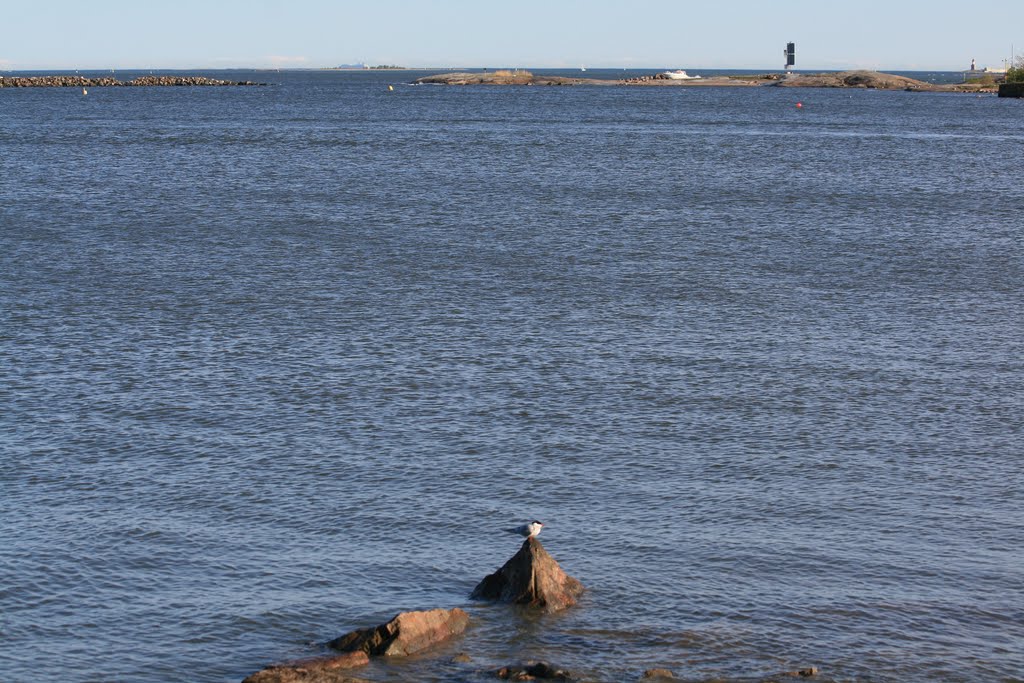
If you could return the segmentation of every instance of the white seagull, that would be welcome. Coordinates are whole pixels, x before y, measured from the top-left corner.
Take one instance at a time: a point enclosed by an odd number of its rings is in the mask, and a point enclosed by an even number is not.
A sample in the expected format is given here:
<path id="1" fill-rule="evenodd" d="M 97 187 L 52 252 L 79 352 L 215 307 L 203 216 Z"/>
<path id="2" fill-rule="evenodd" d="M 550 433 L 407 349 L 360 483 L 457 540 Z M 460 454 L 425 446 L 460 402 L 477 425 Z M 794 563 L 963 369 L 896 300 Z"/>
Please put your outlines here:
<path id="1" fill-rule="evenodd" d="M 541 531 L 544 525 L 541 521 L 533 520 L 532 522 L 513 528 L 506 529 L 506 531 L 528 538 L 536 537 Z"/>

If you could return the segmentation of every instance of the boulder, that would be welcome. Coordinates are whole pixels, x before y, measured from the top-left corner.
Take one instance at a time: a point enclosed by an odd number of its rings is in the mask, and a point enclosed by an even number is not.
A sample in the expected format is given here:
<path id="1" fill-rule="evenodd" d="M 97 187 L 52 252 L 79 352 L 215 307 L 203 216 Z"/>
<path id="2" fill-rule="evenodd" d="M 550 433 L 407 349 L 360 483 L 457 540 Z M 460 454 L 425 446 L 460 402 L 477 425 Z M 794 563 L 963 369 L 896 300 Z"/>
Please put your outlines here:
<path id="1" fill-rule="evenodd" d="M 328 646 L 340 651 L 351 652 L 360 651 L 372 656 L 410 655 L 427 649 L 463 632 L 468 624 L 469 618 L 466 612 L 458 608 L 448 610 L 442 609 L 406 612 L 401 613 L 385 624 L 374 627 L 353 631 L 329 642 Z"/>
<path id="2" fill-rule="evenodd" d="M 541 608 L 550 612 L 559 611 L 575 604 L 577 596 L 583 591 L 583 586 L 578 580 L 566 574 L 534 536 L 524 541 L 519 551 L 494 573 L 486 577 L 476 586 L 471 595 L 473 599 L 491 600 Z"/>
<path id="3" fill-rule="evenodd" d="M 346 673 L 348 669 L 366 665 L 370 662 L 367 654 L 361 651 L 357 651 L 335 656 L 306 660 L 289 664 L 271 666 L 251 675 L 244 679 L 243 683 L 357 683 L 360 679 L 351 678 Z"/>
<path id="4" fill-rule="evenodd" d="M 662 668 L 655 668 L 644 671 L 642 679 L 647 680 L 651 679 L 658 680 L 671 680 L 675 678 L 674 673 L 670 670 Z"/>

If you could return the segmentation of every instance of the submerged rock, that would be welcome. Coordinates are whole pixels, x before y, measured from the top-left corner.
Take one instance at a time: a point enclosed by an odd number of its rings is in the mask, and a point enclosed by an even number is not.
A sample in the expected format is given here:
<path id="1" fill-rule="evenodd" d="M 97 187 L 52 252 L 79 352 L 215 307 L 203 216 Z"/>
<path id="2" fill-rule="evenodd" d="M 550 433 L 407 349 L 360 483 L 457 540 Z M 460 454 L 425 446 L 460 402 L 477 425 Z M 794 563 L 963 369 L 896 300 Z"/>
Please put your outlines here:
<path id="1" fill-rule="evenodd" d="M 556 668 L 545 662 L 534 662 L 530 663 L 503 667 L 495 672 L 495 676 L 504 680 L 523 681 L 540 679 L 545 680 L 556 680 L 567 681 L 572 679 L 572 674 L 568 671 Z"/>
<path id="2" fill-rule="evenodd" d="M 385 624 L 379 626 L 353 631 L 329 642 L 328 647 L 347 652 L 360 651 L 372 656 L 383 656 L 408 655 L 420 652 L 463 632 L 468 624 L 469 618 L 466 612 L 458 608 L 448 610 L 442 609 L 406 612 L 401 613 Z"/>
<path id="3" fill-rule="evenodd" d="M 675 678 L 674 673 L 670 670 L 662 668 L 655 668 L 644 671 L 642 679 L 646 680 L 650 679 L 661 680 L 670 680 Z"/>
<path id="4" fill-rule="evenodd" d="M 818 668 L 814 666 L 810 666 L 797 670 L 784 672 L 778 675 L 780 676 L 799 677 L 815 677 L 819 672 Z"/>
<path id="5" fill-rule="evenodd" d="M 579 580 L 567 575 L 536 538 L 528 538 L 517 553 L 494 573 L 484 578 L 471 593 L 471 598 L 497 601 L 542 608 L 549 612 L 559 611 L 575 604 L 577 596 L 584 590 Z"/>
<path id="6" fill-rule="evenodd" d="M 362 679 L 352 678 L 347 675 L 347 670 L 368 664 L 369 658 L 366 653 L 359 651 L 334 656 L 313 659 L 287 664 L 275 665 L 264 669 L 247 677 L 242 683 L 359 683 Z"/>

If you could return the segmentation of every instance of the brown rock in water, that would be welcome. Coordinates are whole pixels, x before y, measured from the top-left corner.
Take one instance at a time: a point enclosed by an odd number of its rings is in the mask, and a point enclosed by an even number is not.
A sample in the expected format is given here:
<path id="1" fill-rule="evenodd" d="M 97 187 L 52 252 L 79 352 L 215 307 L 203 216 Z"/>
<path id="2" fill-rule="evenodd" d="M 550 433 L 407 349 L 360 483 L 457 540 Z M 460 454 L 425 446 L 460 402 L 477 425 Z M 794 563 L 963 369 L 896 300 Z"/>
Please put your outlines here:
<path id="1" fill-rule="evenodd" d="M 674 673 L 670 670 L 662 668 L 654 668 L 644 671 L 642 679 L 675 679 Z"/>
<path id="2" fill-rule="evenodd" d="M 576 579 L 566 574 L 535 537 L 525 541 L 519 551 L 496 572 L 484 578 L 475 588 L 470 597 L 476 599 L 492 600 L 542 608 L 551 612 L 562 610 L 576 603 L 576 598 L 583 590 L 582 584 Z"/>
<path id="3" fill-rule="evenodd" d="M 358 651 L 332 657 L 318 658 L 287 664 L 271 666 L 247 677 L 242 683 L 357 683 L 362 680 L 347 676 L 346 670 L 368 664 L 370 659 L 365 652 Z"/>
<path id="4" fill-rule="evenodd" d="M 360 651 L 372 656 L 410 655 L 422 651 L 463 632 L 468 624 L 469 618 L 467 613 L 459 608 L 449 610 L 439 609 L 401 613 L 385 624 L 375 627 L 353 631 L 329 642 L 328 646 L 345 652 Z"/>

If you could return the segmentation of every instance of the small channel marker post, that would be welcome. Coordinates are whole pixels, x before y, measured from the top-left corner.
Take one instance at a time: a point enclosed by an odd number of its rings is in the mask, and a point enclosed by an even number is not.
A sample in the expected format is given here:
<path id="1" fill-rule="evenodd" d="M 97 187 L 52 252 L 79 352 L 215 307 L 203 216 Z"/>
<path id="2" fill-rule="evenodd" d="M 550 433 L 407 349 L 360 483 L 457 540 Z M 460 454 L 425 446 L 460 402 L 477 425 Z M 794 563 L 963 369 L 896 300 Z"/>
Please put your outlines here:
<path id="1" fill-rule="evenodd" d="M 795 42 L 788 42 L 784 50 L 785 64 L 784 69 L 787 73 L 792 69 L 795 64 Z"/>

